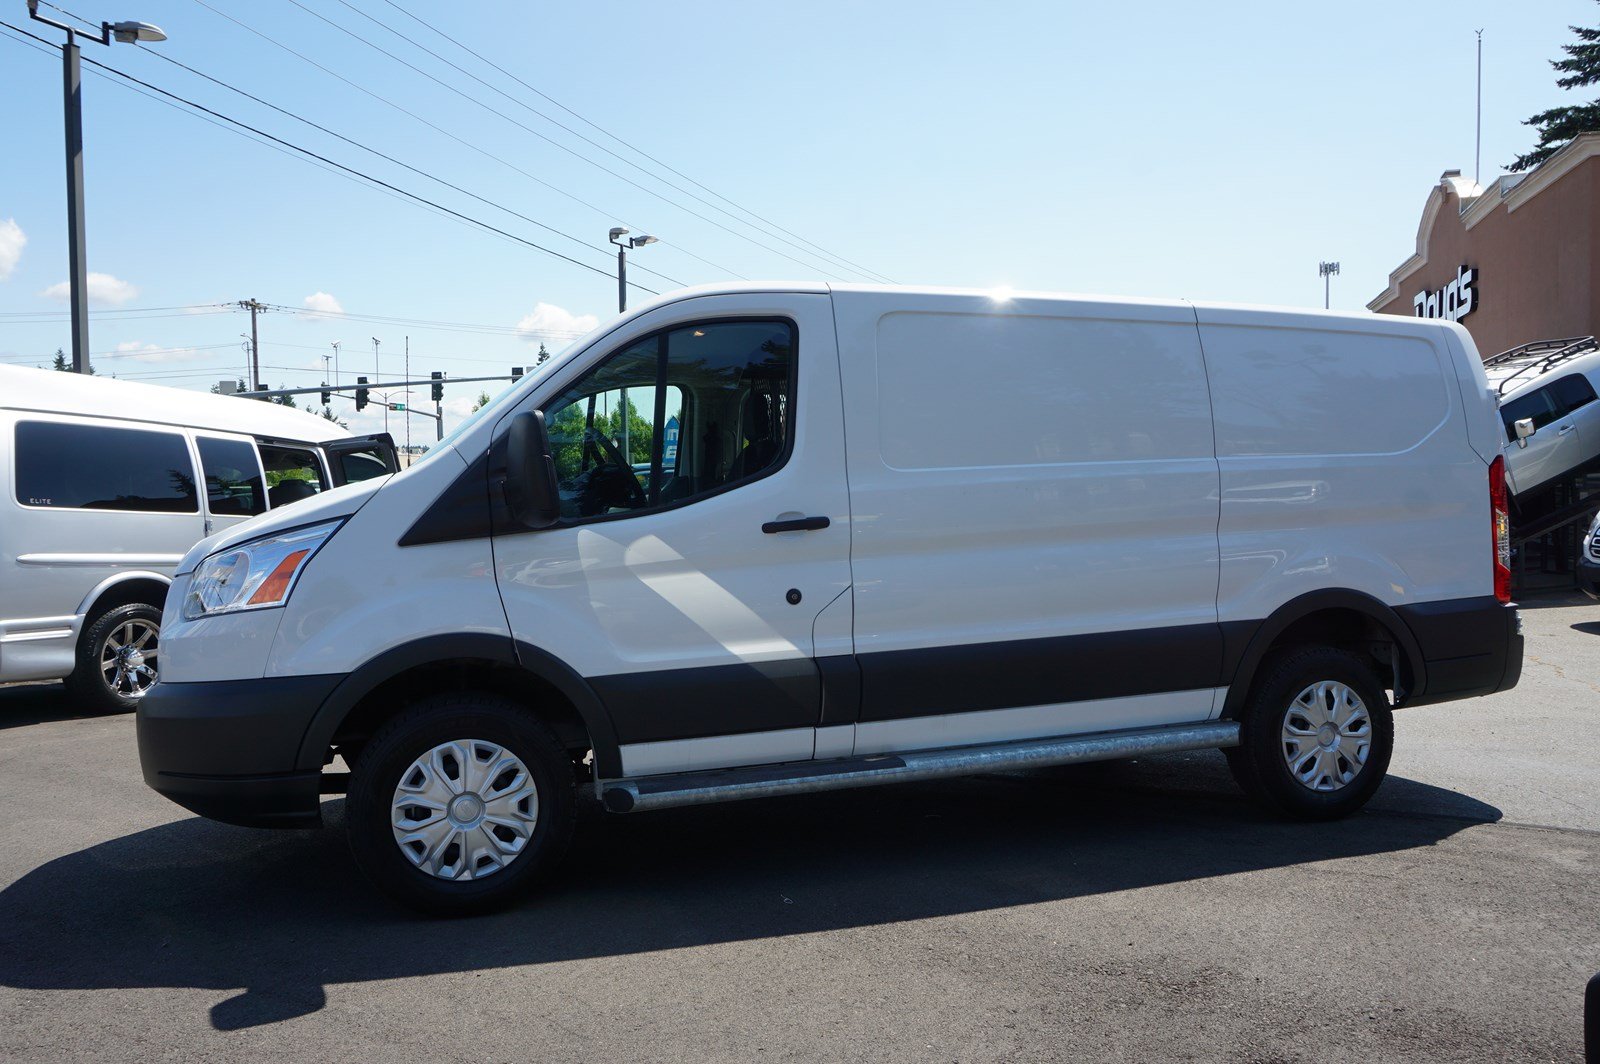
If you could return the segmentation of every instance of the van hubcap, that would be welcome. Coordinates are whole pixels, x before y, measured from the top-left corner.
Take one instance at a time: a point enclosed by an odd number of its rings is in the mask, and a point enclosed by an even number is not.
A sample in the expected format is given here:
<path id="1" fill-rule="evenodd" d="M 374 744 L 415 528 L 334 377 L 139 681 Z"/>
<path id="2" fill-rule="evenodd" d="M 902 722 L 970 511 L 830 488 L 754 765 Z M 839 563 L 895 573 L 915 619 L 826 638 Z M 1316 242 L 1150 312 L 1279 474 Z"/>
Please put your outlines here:
<path id="1" fill-rule="evenodd" d="M 1341 789 L 1355 779 L 1365 766 L 1371 747 L 1372 725 L 1370 714 L 1359 696 L 1351 687 L 1336 681 L 1319 681 L 1308 686 L 1293 700 L 1284 715 L 1281 737 L 1283 755 L 1290 772 L 1302 785 L 1314 791 L 1327 792 Z"/>
<path id="2" fill-rule="evenodd" d="M 108 635 L 101 652 L 100 664 L 103 680 L 112 692 L 124 698 L 140 699 L 157 681 L 156 659 L 158 654 L 159 626 L 149 620 L 133 619 L 118 626 Z"/>
<path id="3" fill-rule="evenodd" d="M 526 849 L 538 820 L 538 795 L 524 761 L 503 746 L 486 740 L 466 739 L 441 743 L 414 760 L 401 775 L 392 800 L 392 825 L 395 841 L 408 860 L 425 873 L 444 880 L 475 880 L 503 869 Z"/>

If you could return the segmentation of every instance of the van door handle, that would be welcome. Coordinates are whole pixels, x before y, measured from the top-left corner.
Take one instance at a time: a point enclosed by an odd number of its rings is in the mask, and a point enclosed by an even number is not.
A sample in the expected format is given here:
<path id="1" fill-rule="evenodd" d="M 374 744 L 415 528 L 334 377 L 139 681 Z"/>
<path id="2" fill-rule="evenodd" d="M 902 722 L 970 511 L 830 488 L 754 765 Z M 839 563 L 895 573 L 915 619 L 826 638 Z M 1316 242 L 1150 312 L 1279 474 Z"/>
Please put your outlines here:
<path id="1" fill-rule="evenodd" d="M 1574 427 L 1571 423 L 1566 425 L 1561 426 L 1558 431 L 1558 435 L 1564 435 L 1572 431 Z"/>
<path id="2" fill-rule="evenodd" d="M 810 516 L 799 518 L 769 521 L 762 524 L 762 533 L 772 534 L 786 532 L 821 530 L 830 527 L 830 519 L 825 516 Z"/>

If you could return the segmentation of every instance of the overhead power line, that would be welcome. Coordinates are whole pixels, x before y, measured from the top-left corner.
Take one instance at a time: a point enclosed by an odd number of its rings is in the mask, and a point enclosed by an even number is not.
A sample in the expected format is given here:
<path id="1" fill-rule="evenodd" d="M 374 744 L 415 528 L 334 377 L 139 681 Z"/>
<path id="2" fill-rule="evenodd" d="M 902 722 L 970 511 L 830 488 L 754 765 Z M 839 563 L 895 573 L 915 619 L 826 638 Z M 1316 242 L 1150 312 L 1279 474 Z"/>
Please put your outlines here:
<path id="1" fill-rule="evenodd" d="M 189 108 L 91 67 L 87 73 L 119 88 L 145 97 L 188 117 L 211 125 L 345 180 L 450 220 L 460 221 L 445 209 L 435 209 L 410 197 L 369 182 L 334 165 L 327 165 L 264 137 L 255 136 L 245 130 Z M 0 30 L 13 32 L 18 35 L 5 37 L 52 58 L 58 58 L 58 50 L 42 38 L 0 21 Z M 494 230 L 490 234 L 511 243 L 522 245 L 522 239 Z M 191 311 L 197 314 L 213 313 L 209 311 Z"/>
<path id="2" fill-rule="evenodd" d="M 609 254 L 607 249 L 560 230 L 503 204 L 480 195 L 329 128 L 315 121 L 272 103 L 247 91 L 158 52 L 151 51 L 146 53 L 292 119 L 418 175 L 438 183 L 472 199 L 492 207 L 587 248 Z M 684 282 L 647 267 L 635 267 L 674 284 L 684 286 Z"/>
<path id="3" fill-rule="evenodd" d="M 522 100 L 363 10 L 346 0 L 337 0 L 342 6 L 538 117 L 669 188 L 791 247 L 807 255 L 818 255 L 835 268 L 852 270 L 864 276 L 886 280 L 829 252 L 825 249 L 808 241 L 809 247 L 741 217 L 689 189 L 676 184 Z M 545 136 L 544 139 L 592 165 L 594 161 Z M 297 0 L 289 0 L 307 11 Z"/>
<path id="4" fill-rule="evenodd" d="M 447 90 L 536 137 L 641 191 L 681 210 L 736 237 L 811 270 L 819 269 L 816 262 L 807 262 L 730 227 L 644 185 L 596 161 L 421 68 L 297 0 L 287 0 L 290 4 Z M 838 274 L 823 269 L 828 276 L 838 279 Z"/>
<path id="5" fill-rule="evenodd" d="M 610 272 L 544 246 L 364 172 L 334 160 L 129 74 L 119 69 L 83 56 L 81 61 L 85 63 L 234 126 L 313 159 L 485 230 L 492 232 L 601 276 L 612 277 Z M 47 45 L 44 39 L 1 20 L 0 25 Z M 660 294 L 647 287 L 628 282 L 632 286 L 651 294 Z"/>
<path id="6" fill-rule="evenodd" d="M 373 91 L 238 19 L 202 0 L 193 0 L 200 6 L 251 34 L 382 104 L 401 113 L 445 137 L 515 172 L 552 192 L 580 205 L 613 222 L 617 221 L 636 229 L 643 228 L 624 218 L 549 182 L 527 170 L 408 109 L 389 98 Z M 672 247 L 680 253 L 734 278 L 747 279 L 734 270 L 705 258 L 674 242 Z"/>
<path id="7" fill-rule="evenodd" d="M 744 213 L 865 274 L 892 283 L 890 278 L 843 257 L 791 231 L 694 179 L 567 106 L 470 47 L 421 18 L 392 0 L 382 0 L 389 6 L 478 60 L 521 85 L 548 102 L 614 141 Z"/>

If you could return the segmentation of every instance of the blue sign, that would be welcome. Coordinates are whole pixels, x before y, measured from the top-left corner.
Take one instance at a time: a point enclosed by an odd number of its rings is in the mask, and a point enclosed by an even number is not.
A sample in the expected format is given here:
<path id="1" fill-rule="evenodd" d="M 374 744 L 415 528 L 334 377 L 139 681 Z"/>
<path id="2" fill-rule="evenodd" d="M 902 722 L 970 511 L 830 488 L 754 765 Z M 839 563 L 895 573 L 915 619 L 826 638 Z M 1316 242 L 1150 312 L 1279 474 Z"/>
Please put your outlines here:
<path id="1" fill-rule="evenodd" d="M 663 465 L 675 464 L 676 460 L 680 427 L 678 419 L 675 415 L 666 423 L 664 437 L 664 445 Z"/>

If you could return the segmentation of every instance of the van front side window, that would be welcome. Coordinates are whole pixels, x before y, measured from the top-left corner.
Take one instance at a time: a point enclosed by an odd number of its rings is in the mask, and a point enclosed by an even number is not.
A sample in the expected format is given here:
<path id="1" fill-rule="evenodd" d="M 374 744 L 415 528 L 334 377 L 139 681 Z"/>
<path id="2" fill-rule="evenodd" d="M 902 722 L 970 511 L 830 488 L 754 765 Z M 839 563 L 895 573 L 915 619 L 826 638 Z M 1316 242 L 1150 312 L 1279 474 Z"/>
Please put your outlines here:
<path id="1" fill-rule="evenodd" d="M 764 475 L 782 464 L 793 418 L 794 328 L 785 321 L 750 320 L 692 325 L 657 334 L 617 352 L 545 407 L 546 423 L 560 488 L 562 517 L 570 520 L 620 515 L 682 504 Z"/>
<path id="2" fill-rule="evenodd" d="M 261 443 L 260 452 L 266 477 L 268 501 L 273 509 L 313 496 L 327 487 L 317 455 L 312 450 L 273 444 Z"/>

